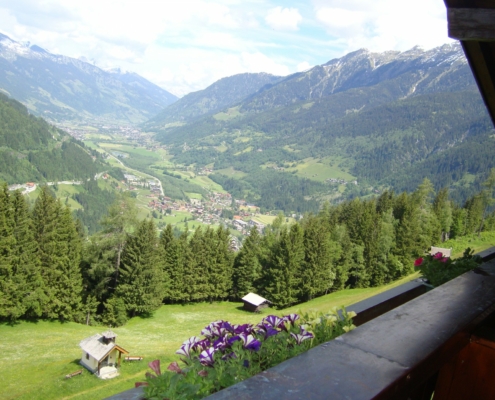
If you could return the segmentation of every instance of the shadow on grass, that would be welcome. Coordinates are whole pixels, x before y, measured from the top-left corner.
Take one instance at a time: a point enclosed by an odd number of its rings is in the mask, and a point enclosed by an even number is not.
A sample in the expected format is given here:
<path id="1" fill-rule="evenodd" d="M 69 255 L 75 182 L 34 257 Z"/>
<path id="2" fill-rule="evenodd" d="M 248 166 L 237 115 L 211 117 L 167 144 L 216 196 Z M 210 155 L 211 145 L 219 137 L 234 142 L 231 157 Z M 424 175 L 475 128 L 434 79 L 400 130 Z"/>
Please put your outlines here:
<path id="1" fill-rule="evenodd" d="M 146 312 L 146 313 L 141 314 L 136 317 L 139 317 L 141 319 L 148 319 L 153 318 L 154 314 L 155 313 L 150 312 Z"/>

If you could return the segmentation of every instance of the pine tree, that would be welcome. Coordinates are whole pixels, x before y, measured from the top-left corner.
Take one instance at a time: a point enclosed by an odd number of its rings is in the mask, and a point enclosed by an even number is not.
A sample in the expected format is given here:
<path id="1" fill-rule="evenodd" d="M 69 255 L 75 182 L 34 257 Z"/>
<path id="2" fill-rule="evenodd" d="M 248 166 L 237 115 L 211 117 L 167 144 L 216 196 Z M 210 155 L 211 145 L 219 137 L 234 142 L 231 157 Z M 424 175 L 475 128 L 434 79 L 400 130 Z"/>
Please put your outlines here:
<path id="1" fill-rule="evenodd" d="M 300 272 L 302 279 L 300 300 L 310 300 L 319 295 L 323 294 L 332 288 L 335 277 L 335 271 L 333 265 L 333 261 L 340 255 L 336 253 L 336 247 L 332 245 L 330 238 L 330 233 L 327 226 L 322 219 L 312 216 L 310 216 L 304 219 L 304 261 Z"/>
<path id="2" fill-rule="evenodd" d="M 229 246 L 229 231 L 221 226 L 215 231 L 211 230 L 208 235 L 212 238 L 206 243 L 211 242 L 210 252 L 212 261 L 210 264 L 210 269 L 208 273 L 209 287 L 209 300 L 217 300 L 226 299 L 232 287 L 233 259 Z"/>
<path id="3" fill-rule="evenodd" d="M 136 232 L 128 237 L 126 246 L 122 254 L 119 283 L 115 292 L 115 296 L 123 300 L 129 316 L 132 317 L 138 315 L 151 313 L 161 305 L 163 297 L 163 269 L 160 263 L 157 245 L 158 240 L 155 226 L 152 220 L 143 220 L 138 226 Z"/>
<path id="4" fill-rule="evenodd" d="M 168 296 L 169 297 L 164 300 L 174 302 L 185 302 L 189 301 L 189 291 L 188 286 L 193 284 L 188 268 L 190 259 L 190 249 L 188 243 L 188 235 L 187 231 L 182 233 L 180 237 L 170 243 L 166 253 L 164 268 L 170 281 Z"/>
<path id="5" fill-rule="evenodd" d="M 11 197 L 14 216 L 14 230 L 15 244 L 13 254 L 13 268 L 16 285 L 16 294 L 18 297 L 18 304 L 22 304 L 22 313 L 17 314 L 26 318 L 36 318 L 41 316 L 43 305 L 46 300 L 44 293 L 43 282 L 41 275 L 41 267 L 37 251 L 37 245 L 34 239 L 33 226 L 26 201 L 20 191 L 15 191 Z"/>
<path id="6" fill-rule="evenodd" d="M 283 229 L 280 235 L 280 239 L 274 253 L 272 264 L 269 271 L 269 280 L 266 289 L 269 298 L 278 308 L 285 308 L 297 302 L 300 290 L 300 274 L 301 266 L 304 261 L 304 243 L 303 230 L 299 224 L 295 224 L 291 226 L 290 231 Z"/>
<path id="7" fill-rule="evenodd" d="M 253 227 L 244 241 L 242 247 L 235 257 L 233 272 L 233 287 L 234 297 L 239 299 L 251 292 L 257 293 L 260 288 L 260 281 L 262 277 L 262 269 L 259 257 L 260 255 L 260 247 L 261 239 L 258 231 L 256 227 Z"/>
<path id="8" fill-rule="evenodd" d="M 14 233 L 14 217 L 13 208 L 10 199 L 7 184 L 4 182 L 0 188 L 0 317 L 14 319 L 14 320 L 23 314 L 23 309 L 16 294 L 17 290 L 17 286 L 15 282 L 15 272 L 13 264 L 15 240 Z"/>
<path id="9" fill-rule="evenodd" d="M 51 195 L 49 189 L 45 185 L 35 203 L 33 211 L 34 234 L 38 247 L 38 252 L 41 264 L 41 273 L 47 301 L 44 305 L 43 315 L 48 318 L 57 318 L 61 320 L 77 320 L 81 318 L 82 302 L 81 298 L 82 286 L 82 278 L 79 267 L 81 252 L 81 242 L 74 221 L 68 208 L 62 208 L 60 202 Z"/>
<path id="10" fill-rule="evenodd" d="M 441 242 L 448 240 L 450 233 L 453 220 L 452 213 L 452 206 L 450 201 L 448 198 L 448 188 L 442 188 L 437 194 L 433 202 L 433 211 L 437 217 L 439 228 L 439 234 Z"/>

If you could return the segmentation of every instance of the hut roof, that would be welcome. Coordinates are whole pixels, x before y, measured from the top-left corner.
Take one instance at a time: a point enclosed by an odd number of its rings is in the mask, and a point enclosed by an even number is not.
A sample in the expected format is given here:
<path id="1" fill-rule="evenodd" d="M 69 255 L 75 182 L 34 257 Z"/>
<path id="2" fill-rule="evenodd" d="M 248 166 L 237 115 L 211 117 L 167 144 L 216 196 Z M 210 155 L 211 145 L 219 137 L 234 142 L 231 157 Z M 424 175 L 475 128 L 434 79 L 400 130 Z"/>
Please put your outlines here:
<path id="1" fill-rule="evenodd" d="M 116 338 L 117 336 L 117 334 L 110 330 L 107 331 L 102 333 L 101 335 L 106 338 L 109 339 Z"/>
<path id="2" fill-rule="evenodd" d="M 248 293 L 247 295 L 242 298 L 242 300 L 247 302 L 256 306 L 258 306 L 266 302 L 271 303 L 268 300 L 256 294 L 252 293 Z"/>
<path id="3" fill-rule="evenodd" d="M 113 341 L 106 344 L 103 341 L 104 336 L 100 334 L 96 334 L 92 336 L 84 339 L 78 344 L 82 350 L 90 355 L 97 360 L 100 361 L 111 351 L 115 348 L 118 348 L 122 352 L 128 354 L 126 350 L 117 345 Z"/>

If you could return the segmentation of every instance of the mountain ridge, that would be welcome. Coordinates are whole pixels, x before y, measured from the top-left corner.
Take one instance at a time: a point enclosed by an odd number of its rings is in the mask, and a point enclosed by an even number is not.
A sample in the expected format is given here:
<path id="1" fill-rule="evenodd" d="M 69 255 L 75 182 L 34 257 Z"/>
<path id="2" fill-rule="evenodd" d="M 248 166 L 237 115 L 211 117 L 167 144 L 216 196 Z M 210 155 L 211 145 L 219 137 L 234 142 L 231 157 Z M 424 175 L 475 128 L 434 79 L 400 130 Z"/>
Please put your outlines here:
<path id="1" fill-rule="evenodd" d="M 57 121 L 70 120 L 89 121 L 121 121 L 133 123 L 143 122 L 158 113 L 167 105 L 177 100 L 177 97 L 136 74 L 117 74 L 108 72 L 87 62 L 62 55 L 53 54 L 38 46 L 16 42 L 4 34 L 0 34 L 0 68 L 4 72 L 0 74 L 0 90 L 25 104 L 32 113 Z"/>

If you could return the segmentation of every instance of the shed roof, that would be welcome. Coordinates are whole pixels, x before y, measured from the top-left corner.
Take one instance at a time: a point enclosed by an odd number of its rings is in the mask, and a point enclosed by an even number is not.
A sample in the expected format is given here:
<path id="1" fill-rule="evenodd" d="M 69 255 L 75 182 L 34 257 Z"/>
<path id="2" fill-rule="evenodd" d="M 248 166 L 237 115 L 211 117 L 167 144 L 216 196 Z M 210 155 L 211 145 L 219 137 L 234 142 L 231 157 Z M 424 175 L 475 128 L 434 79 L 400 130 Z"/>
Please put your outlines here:
<path id="1" fill-rule="evenodd" d="M 256 306 L 258 306 L 266 302 L 271 302 L 266 299 L 256 294 L 252 293 L 248 293 L 247 295 L 242 298 L 242 300 L 247 302 Z"/>
<path id="2" fill-rule="evenodd" d="M 112 342 L 105 344 L 103 341 L 104 336 L 98 333 L 90 337 L 83 339 L 79 344 L 82 350 L 97 360 L 100 361 L 111 351 L 115 348 L 117 348 L 122 352 L 128 354 L 126 350 Z"/>

